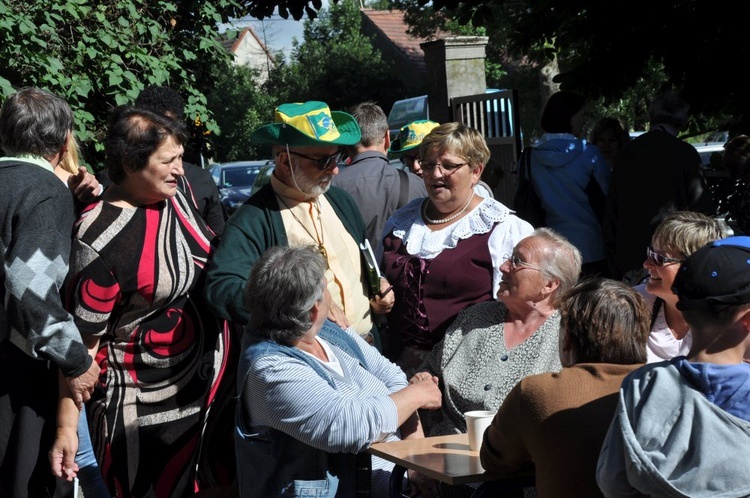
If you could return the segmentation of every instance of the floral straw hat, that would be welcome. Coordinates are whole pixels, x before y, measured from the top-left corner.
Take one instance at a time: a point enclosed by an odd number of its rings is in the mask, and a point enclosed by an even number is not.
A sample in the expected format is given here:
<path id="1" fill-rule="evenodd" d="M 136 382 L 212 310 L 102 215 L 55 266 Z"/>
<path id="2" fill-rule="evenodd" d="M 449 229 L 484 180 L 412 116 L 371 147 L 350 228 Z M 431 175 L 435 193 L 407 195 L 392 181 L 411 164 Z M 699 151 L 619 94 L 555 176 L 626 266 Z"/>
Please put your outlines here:
<path id="1" fill-rule="evenodd" d="M 285 145 L 301 147 L 311 146 L 340 145 L 348 146 L 357 144 L 361 139 L 361 131 L 354 117 L 348 113 L 330 110 L 327 104 L 317 101 L 310 101 L 303 103 L 288 103 L 278 106 L 275 110 L 275 122 L 260 127 L 251 133 L 251 140 L 256 143 Z"/>
<path id="2" fill-rule="evenodd" d="M 429 120 L 418 120 L 410 123 L 401 128 L 398 137 L 392 141 L 388 152 L 397 153 L 401 153 L 414 148 L 420 145 L 426 135 L 440 124 Z"/>

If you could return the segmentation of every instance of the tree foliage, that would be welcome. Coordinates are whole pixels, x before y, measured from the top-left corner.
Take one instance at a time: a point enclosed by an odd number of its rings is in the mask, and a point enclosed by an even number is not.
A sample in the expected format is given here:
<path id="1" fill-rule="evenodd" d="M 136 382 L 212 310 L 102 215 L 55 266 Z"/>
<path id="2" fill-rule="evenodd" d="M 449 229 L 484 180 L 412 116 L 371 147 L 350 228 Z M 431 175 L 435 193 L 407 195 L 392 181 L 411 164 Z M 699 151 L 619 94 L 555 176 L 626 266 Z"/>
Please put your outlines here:
<path id="1" fill-rule="evenodd" d="M 361 19 L 358 5 L 351 1 L 343 1 L 332 5 L 314 20 L 306 20 L 303 35 L 304 43 L 295 43 L 290 62 L 278 65 L 271 75 L 268 92 L 278 98 L 279 102 L 318 100 L 326 102 L 332 109 L 343 109 L 360 102 L 370 100 L 376 102 L 387 112 L 398 95 L 403 93 L 403 85 L 399 76 L 389 63 L 383 61 L 380 52 L 374 48 L 370 39 L 360 33 Z"/>
<path id="2" fill-rule="evenodd" d="M 205 96 L 197 85 L 215 61 L 225 59 L 228 55 L 216 38 L 216 25 L 232 16 L 241 15 L 245 9 L 232 0 L 147 1 L 143 0 L 64 0 L 53 2 L 38 0 L 0 0 L 0 90 L 5 97 L 20 87 L 35 86 L 47 89 L 66 99 L 74 110 L 76 119 L 76 136 L 84 143 L 85 157 L 97 164 L 101 159 L 101 141 L 106 122 L 113 107 L 133 101 L 147 84 L 168 85 L 180 91 L 186 98 L 188 115 L 208 123 L 209 129 L 216 126 L 208 119 Z"/>
<path id="3" fill-rule="evenodd" d="M 259 150 L 257 146 L 250 141 L 251 132 L 271 119 L 268 114 L 276 105 L 273 98 L 257 85 L 258 73 L 249 67 L 226 63 L 217 65 L 213 68 L 210 80 L 213 84 L 206 91 L 207 103 L 221 132 L 210 137 L 215 153 L 214 159 L 219 162 L 243 160 L 263 157 L 265 151 Z"/>
<path id="4" fill-rule="evenodd" d="M 750 5 L 742 2 L 695 0 L 666 0 L 661 2 L 634 0 L 620 4 L 590 0 L 418 0 L 418 6 L 430 6 L 434 14 L 461 22 L 487 27 L 489 37 L 494 29 L 502 29 L 503 46 L 518 60 L 528 58 L 540 62 L 551 60 L 557 54 L 561 55 L 558 81 L 562 87 L 580 92 L 609 104 L 617 105 L 629 91 L 637 90 L 654 68 L 661 67 L 662 79 L 679 91 L 691 105 L 692 126 L 695 133 L 711 127 L 720 127 L 735 132 L 750 132 L 750 93 L 746 91 L 744 78 L 737 76 L 741 62 L 748 59 L 750 48 L 744 33 Z M 303 6 L 318 10 L 320 2 L 309 3 L 304 0 L 279 0 L 292 12 L 300 12 Z M 274 8 L 267 1 L 255 0 L 251 4 Z"/>

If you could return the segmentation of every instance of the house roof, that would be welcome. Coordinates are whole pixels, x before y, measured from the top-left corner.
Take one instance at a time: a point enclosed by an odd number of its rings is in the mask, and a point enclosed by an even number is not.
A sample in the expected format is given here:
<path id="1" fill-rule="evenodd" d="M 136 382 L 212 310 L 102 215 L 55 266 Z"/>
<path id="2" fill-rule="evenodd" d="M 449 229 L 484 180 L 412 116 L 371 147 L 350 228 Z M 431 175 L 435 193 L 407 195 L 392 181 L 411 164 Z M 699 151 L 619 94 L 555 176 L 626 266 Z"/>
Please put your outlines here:
<path id="1" fill-rule="evenodd" d="M 370 24 L 386 38 L 416 66 L 419 70 L 423 72 L 425 67 L 424 53 L 419 44 L 430 40 L 424 38 L 413 37 L 407 33 L 408 26 L 404 20 L 404 13 L 396 10 L 391 11 L 385 10 L 361 9 L 364 20 L 369 21 Z"/>
<path id="2" fill-rule="evenodd" d="M 224 35 L 221 40 L 222 44 L 226 50 L 233 54 L 235 54 L 246 36 L 251 36 L 256 40 L 257 44 L 265 53 L 272 62 L 274 59 L 271 53 L 263 42 L 252 28 L 248 26 L 241 30 L 234 39 L 228 39 Z"/>

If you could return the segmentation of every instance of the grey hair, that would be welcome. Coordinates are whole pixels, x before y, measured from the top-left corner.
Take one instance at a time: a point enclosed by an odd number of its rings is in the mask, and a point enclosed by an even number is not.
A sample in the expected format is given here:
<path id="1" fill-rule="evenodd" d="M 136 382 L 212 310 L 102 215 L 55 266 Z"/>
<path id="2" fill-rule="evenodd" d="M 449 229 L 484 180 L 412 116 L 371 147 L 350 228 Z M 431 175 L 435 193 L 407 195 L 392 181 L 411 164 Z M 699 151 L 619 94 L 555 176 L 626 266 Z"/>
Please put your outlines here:
<path id="1" fill-rule="evenodd" d="M 251 315 L 251 323 L 255 329 L 275 342 L 286 345 L 291 345 L 313 326 L 310 312 L 316 302 L 322 299 L 326 287 L 325 280 L 326 262 L 315 246 L 284 247 L 276 246 L 265 251 L 253 266 L 245 288 L 244 301 Z"/>
<path id="2" fill-rule="evenodd" d="M 70 107 L 64 99 L 48 91 L 32 87 L 27 87 L 16 92 L 7 99 L 0 110 L 0 145 L 7 156 L 15 156 L 23 154 L 30 154 L 48 158 L 52 157 L 59 153 L 66 142 L 68 132 L 72 131 L 74 120 L 73 113 Z"/>
<path id="3" fill-rule="evenodd" d="M 361 139 L 359 144 L 364 147 L 370 147 L 377 144 L 381 140 L 389 129 L 386 115 L 380 106 L 371 101 L 367 101 L 355 105 L 349 109 L 349 113 L 355 118 L 361 130 Z"/>
<path id="4" fill-rule="evenodd" d="M 559 286 L 554 295 L 554 305 L 556 306 L 560 297 L 576 285 L 580 276 L 582 261 L 582 257 L 580 251 L 562 235 L 549 228 L 538 228 L 530 235 L 545 240 L 544 252 L 539 265 L 544 275 L 559 282 Z"/>

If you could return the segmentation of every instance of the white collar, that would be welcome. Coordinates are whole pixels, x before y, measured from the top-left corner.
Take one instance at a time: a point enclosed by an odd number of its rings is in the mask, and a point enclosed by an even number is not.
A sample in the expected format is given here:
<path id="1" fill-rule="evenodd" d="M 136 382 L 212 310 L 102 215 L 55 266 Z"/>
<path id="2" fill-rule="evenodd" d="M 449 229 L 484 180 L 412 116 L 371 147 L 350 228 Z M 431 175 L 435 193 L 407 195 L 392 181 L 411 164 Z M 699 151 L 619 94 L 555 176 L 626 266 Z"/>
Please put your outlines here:
<path id="1" fill-rule="evenodd" d="M 466 215 L 456 222 L 440 230 L 432 231 L 425 224 L 421 214 L 421 208 L 424 198 L 413 200 L 403 208 L 395 212 L 389 222 L 393 229 L 394 236 L 404 241 L 408 253 L 426 259 L 433 259 L 445 249 L 455 248 L 458 242 L 477 234 L 489 233 L 497 223 L 504 221 L 511 211 L 501 203 L 493 199 L 486 198 Z"/>

